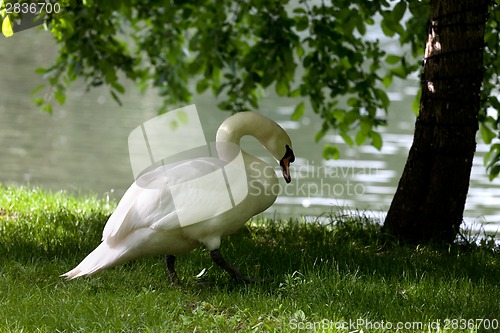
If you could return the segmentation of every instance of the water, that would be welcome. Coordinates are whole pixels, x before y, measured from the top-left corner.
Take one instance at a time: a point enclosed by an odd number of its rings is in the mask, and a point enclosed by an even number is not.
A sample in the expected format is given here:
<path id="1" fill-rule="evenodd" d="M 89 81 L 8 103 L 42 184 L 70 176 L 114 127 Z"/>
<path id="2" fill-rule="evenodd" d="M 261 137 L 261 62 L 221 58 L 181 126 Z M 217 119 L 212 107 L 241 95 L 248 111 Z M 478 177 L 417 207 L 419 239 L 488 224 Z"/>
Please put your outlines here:
<path id="1" fill-rule="evenodd" d="M 56 190 L 65 190 L 71 193 L 95 193 L 119 199 L 133 180 L 128 154 L 127 139 L 130 132 L 143 122 L 154 117 L 161 102 L 152 89 L 142 96 L 130 84 L 121 108 L 113 101 L 106 89 L 96 89 L 87 93 L 82 82 L 75 83 L 68 92 L 66 105 L 56 106 L 52 116 L 42 112 L 33 105 L 31 91 L 43 81 L 33 70 L 38 67 L 50 65 L 55 56 L 55 47 L 48 33 L 26 30 L 9 39 L 0 39 L 0 182 L 6 184 L 30 184 Z M 419 86 L 416 79 L 396 83 L 389 95 L 392 102 L 388 118 L 389 126 L 383 129 L 384 146 L 380 152 L 370 146 L 347 148 L 338 135 L 331 133 L 319 144 L 314 142 L 314 136 L 321 126 L 321 119 L 309 110 L 299 123 L 289 120 L 297 101 L 276 97 L 271 91 L 262 103 L 260 111 L 279 122 L 292 137 L 296 159 L 292 173 L 294 180 L 288 185 L 282 182 L 281 196 L 268 212 L 284 217 L 305 215 L 313 216 L 336 211 L 340 208 L 366 210 L 369 214 L 382 219 L 389 207 L 404 166 L 413 136 L 414 116 L 410 107 Z M 492 233 L 500 229 L 500 214 L 498 210 L 500 195 L 499 179 L 489 183 L 482 162 L 482 157 L 489 147 L 479 143 L 471 177 L 471 185 L 465 211 L 467 225 L 476 228 L 483 227 Z M 217 100 L 209 95 L 198 95 L 194 97 L 208 138 L 214 138 L 217 127 L 228 114 L 216 109 Z M 322 147 L 325 142 L 341 144 L 341 159 L 325 161 L 322 157 Z M 272 162 L 271 158 L 254 140 L 244 138 L 243 143 L 245 149 Z"/>

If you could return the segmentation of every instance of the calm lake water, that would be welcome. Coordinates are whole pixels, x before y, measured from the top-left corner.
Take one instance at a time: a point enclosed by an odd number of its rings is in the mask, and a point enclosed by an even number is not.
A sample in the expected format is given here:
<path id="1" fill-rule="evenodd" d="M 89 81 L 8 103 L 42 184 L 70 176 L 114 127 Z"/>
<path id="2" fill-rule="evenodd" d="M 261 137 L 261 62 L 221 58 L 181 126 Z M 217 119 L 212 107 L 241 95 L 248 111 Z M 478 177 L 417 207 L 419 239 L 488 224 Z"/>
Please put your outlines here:
<path id="1" fill-rule="evenodd" d="M 119 107 L 104 88 L 86 92 L 83 82 L 76 82 L 69 91 L 65 105 L 56 107 L 52 116 L 39 111 L 33 102 L 32 90 L 44 81 L 34 72 L 35 68 L 52 64 L 56 54 L 50 34 L 32 29 L 19 33 L 8 39 L 0 38 L 0 184 L 30 184 L 56 190 L 65 190 L 71 193 L 96 193 L 101 196 L 109 196 L 118 200 L 133 180 L 128 154 L 127 139 L 130 132 L 145 121 L 154 117 L 161 101 L 152 89 L 143 96 L 130 84 L 123 99 L 123 107 Z M 384 144 L 381 152 L 370 146 L 347 148 L 338 135 L 331 133 L 319 144 L 314 142 L 315 134 L 321 126 L 321 120 L 309 110 L 299 123 L 289 120 L 297 101 L 276 97 L 271 90 L 262 103 L 260 111 L 279 122 L 292 137 L 296 159 L 292 172 L 293 182 L 287 186 L 282 180 L 281 195 L 267 213 L 284 217 L 305 215 L 312 216 L 338 211 L 340 207 L 355 210 L 366 210 L 369 215 L 382 219 L 389 207 L 404 166 L 413 136 L 414 115 L 410 107 L 419 86 L 416 79 L 396 83 L 390 90 L 391 105 L 388 117 L 389 126 L 383 129 Z M 478 144 L 465 213 L 467 226 L 494 231 L 500 230 L 500 179 L 489 183 L 481 158 L 488 149 L 486 145 Z M 216 109 L 217 100 L 209 95 L 195 95 L 193 101 L 197 105 L 207 137 L 214 138 L 219 123 L 229 115 Z M 322 145 L 327 142 L 340 143 L 342 153 L 341 159 L 325 161 L 322 157 Z M 272 162 L 271 158 L 253 139 L 243 139 L 245 149 Z"/>

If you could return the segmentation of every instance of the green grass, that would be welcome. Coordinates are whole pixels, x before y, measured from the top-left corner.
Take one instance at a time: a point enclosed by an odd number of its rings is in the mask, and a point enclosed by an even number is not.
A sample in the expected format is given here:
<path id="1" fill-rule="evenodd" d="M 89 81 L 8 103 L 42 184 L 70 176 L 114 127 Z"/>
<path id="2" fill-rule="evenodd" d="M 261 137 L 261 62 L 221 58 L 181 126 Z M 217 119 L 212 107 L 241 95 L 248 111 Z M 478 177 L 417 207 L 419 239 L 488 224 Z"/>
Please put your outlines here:
<path id="1" fill-rule="evenodd" d="M 329 329 L 333 332 L 345 332 L 357 330 L 383 332 L 381 321 L 392 323 L 394 332 L 397 322 L 421 322 L 425 324 L 440 320 L 441 330 L 447 322 L 451 332 L 495 332 L 499 330 L 470 329 L 474 322 L 465 320 L 486 319 L 481 324 L 500 325 L 500 249 L 494 246 L 410 247 L 396 244 L 380 233 L 379 227 L 363 215 L 351 216 L 333 215 L 331 226 L 297 221 L 254 220 L 239 232 L 224 241 L 221 250 L 227 259 L 257 281 L 249 284 L 237 284 L 212 263 L 207 252 L 201 249 L 178 258 L 176 265 L 182 281 L 181 287 L 172 287 L 166 276 L 163 257 L 146 258 L 105 271 L 92 277 L 69 281 L 58 276 L 72 268 L 99 243 L 102 229 L 115 204 L 93 197 L 75 197 L 62 193 L 51 193 L 39 190 L 0 186 L 0 332 L 257 332 L 266 331 L 287 332 Z M 204 268 L 208 270 L 201 280 L 194 277 Z M 421 329 L 399 331 L 432 331 L 425 326 Z M 358 320 L 366 320 L 364 325 L 354 326 Z"/>

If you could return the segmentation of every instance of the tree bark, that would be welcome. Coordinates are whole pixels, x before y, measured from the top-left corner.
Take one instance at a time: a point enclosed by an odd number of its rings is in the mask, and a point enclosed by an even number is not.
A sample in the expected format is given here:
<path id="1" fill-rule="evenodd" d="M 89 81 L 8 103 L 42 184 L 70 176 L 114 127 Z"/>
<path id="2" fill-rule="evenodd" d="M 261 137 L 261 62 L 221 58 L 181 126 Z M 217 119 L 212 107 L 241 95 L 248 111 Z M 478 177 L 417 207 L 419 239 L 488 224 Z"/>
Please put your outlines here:
<path id="1" fill-rule="evenodd" d="M 468 190 L 473 158 L 476 146 L 475 138 L 478 127 L 477 117 L 480 106 L 480 91 L 483 78 L 483 62 L 484 32 L 489 2 L 488 0 L 431 0 L 428 32 L 423 63 L 422 90 L 419 115 L 416 120 L 414 138 L 404 170 L 384 224 L 384 231 L 395 236 L 401 240 L 412 243 L 443 242 L 454 242 L 463 218 L 463 213 Z"/>

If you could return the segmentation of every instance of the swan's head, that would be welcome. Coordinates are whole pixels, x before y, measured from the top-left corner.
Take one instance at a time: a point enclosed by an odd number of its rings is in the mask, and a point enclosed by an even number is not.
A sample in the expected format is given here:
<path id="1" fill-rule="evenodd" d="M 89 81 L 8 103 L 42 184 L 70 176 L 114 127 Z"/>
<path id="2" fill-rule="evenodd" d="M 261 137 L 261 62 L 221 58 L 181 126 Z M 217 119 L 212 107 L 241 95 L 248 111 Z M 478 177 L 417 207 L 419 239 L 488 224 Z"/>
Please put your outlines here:
<path id="1" fill-rule="evenodd" d="M 280 126 L 275 123 L 275 127 L 273 133 L 269 139 L 263 144 L 267 149 L 274 157 L 278 161 L 281 168 L 283 176 L 286 182 L 289 183 L 291 182 L 290 168 L 290 163 L 294 162 L 295 158 L 294 153 L 292 149 L 292 144 L 290 139 L 288 135 Z"/>
<path id="2" fill-rule="evenodd" d="M 286 182 L 289 183 L 291 182 L 290 169 L 289 170 L 290 164 L 290 163 L 294 162 L 295 158 L 293 151 L 288 144 L 285 146 L 286 150 L 285 153 L 281 159 L 279 161 L 280 165 L 282 169 L 283 176 Z"/>

